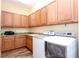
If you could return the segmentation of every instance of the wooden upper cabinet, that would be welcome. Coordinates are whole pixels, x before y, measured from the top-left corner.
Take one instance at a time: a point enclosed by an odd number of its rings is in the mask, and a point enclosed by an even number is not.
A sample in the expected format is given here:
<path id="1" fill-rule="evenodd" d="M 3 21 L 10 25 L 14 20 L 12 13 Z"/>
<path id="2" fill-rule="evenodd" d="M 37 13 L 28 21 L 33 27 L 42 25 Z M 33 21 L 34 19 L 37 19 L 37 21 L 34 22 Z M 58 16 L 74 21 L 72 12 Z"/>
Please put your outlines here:
<path id="1" fill-rule="evenodd" d="M 28 17 L 23 15 L 21 17 L 21 23 L 22 25 L 20 26 L 24 27 L 28 27 Z"/>
<path id="2" fill-rule="evenodd" d="M 28 17 L 24 15 L 17 14 L 4 11 L 2 11 L 2 16 L 1 14 L 2 17 L 1 22 L 1 26 L 4 27 L 28 27 Z"/>
<path id="3" fill-rule="evenodd" d="M 35 21 L 36 25 L 36 26 L 40 26 L 41 24 L 41 15 L 40 10 L 36 11 L 35 13 L 36 17 L 35 15 L 36 19 Z"/>
<path id="4" fill-rule="evenodd" d="M 13 16 L 14 20 L 13 18 L 14 24 L 13 22 L 14 26 L 15 27 L 21 27 L 21 15 L 17 14 L 14 14 L 14 18 Z"/>
<path id="5" fill-rule="evenodd" d="M 36 26 L 49 25 L 67 23 L 78 22 L 78 0 L 56 0 L 54 1 L 50 4 L 43 8 L 28 16 L 21 15 L 8 12 L 2 11 L 2 15 L 1 24 L 2 28 L 3 26 L 6 27 L 28 27 L 28 26 L 32 27 Z"/>
<path id="6" fill-rule="evenodd" d="M 78 22 L 78 0 L 71 0 L 73 5 L 72 8 L 73 8 L 72 13 L 72 14 L 73 20 L 72 18 L 73 22 Z"/>
<path id="7" fill-rule="evenodd" d="M 9 12 L 2 11 L 2 17 L 1 22 L 1 26 L 3 27 L 7 26 L 5 27 L 12 27 L 13 25 L 13 14 Z"/>
<path id="8" fill-rule="evenodd" d="M 40 24 L 41 26 L 40 21 L 41 23 L 40 18 L 41 20 L 40 15 L 40 11 L 36 11 L 36 12 L 30 15 L 29 17 L 30 23 L 29 21 L 30 27 L 33 26 L 40 26 Z"/>
<path id="9" fill-rule="evenodd" d="M 58 22 L 61 23 L 65 23 L 74 22 L 76 14 L 77 14 L 77 4 L 76 6 L 77 2 L 76 1 L 78 0 L 57 0 L 58 2 Z M 76 13 L 75 14 L 75 12 L 76 12 Z"/>
<path id="10" fill-rule="evenodd" d="M 40 10 L 41 12 L 41 20 L 40 18 L 41 22 L 40 24 L 42 25 L 46 25 L 47 19 L 47 8 L 45 7 Z"/>
<path id="11" fill-rule="evenodd" d="M 57 24 L 57 0 L 55 0 L 55 1 L 47 6 L 47 24 L 49 25 L 53 24 Z"/>
<path id="12" fill-rule="evenodd" d="M 34 13 L 30 15 L 29 18 L 29 26 L 31 27 L 32 26 L 36 26 L 36 24 L 35 21 L 36 23 L 35 19 L 36 21 L 35 15 L 36 17 L 35 13 Z"/>
<path id="13" fill-rule="evenodd" d="M 71 4 L 71 0 L 58 0 L 58 19 L 59 23 L 62 23 L 67 21 L 68 22 L 70 20 L 72 20 L 72 13 Z"/>

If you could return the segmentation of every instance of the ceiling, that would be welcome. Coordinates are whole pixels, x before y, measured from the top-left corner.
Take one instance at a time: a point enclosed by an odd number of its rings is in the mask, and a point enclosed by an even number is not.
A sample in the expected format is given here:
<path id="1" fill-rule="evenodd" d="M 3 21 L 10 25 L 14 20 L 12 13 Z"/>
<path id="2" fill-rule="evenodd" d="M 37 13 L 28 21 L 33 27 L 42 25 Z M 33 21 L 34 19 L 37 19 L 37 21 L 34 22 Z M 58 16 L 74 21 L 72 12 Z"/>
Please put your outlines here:
<path id="1" fill-rule="evenodd" d="M 50 1 L 55 1 L 53 0 L 1 0 L 4 1 L 16 4 L 16 5 L 23 6 L 29 8 L 35 7 L 37 5 L 41 5 L 42 2 L 42 4 Z M 20 3 L 20 1 L 21 1 L 21 2 Z"/>
<path id="2" fill-rule="evenodd" d="M 18 13 L 22 14 L 26 14 L 29 15 L 38 10 L 42 8 L 52 2 L 57 1 L 55 0 L 3 0 L 1 1 L 2 3 L 2 8 L 3 6 L 2 10 L 7 11 Z M 20 2 L 21 1 L 23 2 Z"/>

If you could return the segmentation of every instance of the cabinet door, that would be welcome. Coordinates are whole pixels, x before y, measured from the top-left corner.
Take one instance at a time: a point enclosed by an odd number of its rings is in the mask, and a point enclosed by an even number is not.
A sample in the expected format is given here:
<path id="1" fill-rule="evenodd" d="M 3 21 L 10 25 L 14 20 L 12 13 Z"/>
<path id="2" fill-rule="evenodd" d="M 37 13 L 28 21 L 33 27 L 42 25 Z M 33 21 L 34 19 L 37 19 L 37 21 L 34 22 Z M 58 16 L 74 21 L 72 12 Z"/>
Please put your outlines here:
<path id="1" fill-rule="evenodd" d="M 76 0 L 57 0 L 58 2 L 58 19 L 59 23 L 68 23 L 73 21 L 72 18 L 73 20 L 73 15 L 72 17 L 74 10 L 73 12 L 74 8 L 73 10 L 74 3 L 73 5 L 74 2 L 72 2 Z"/>
<path id="2" fill-rule="evenodd" d="M 21 21 L 22 27 L 28 27 L 28 17 L 23 15 L 21 17 Z"/>
<path id="3" fill-rule="evenodd" d="M 32 37 L 31 36 L 27 36 L 26 43 L 26 47 L 32 51 Z"/>
<path id="4" fill-rule="evenodd" d="M 40 24 L 42 25 L 46 25 L 47 19 L 47 8 L 45 7 L 41 9 L 41 20 L 40 18 L 41 22 Z"/>
<path id="5" fill-rule="evenodd" d="M 29 25 L 30 27 L 35 26 L 36 26 L 36 24 L 35 21 L 36 23 L 35 19 L 36 21 L 35 15 L 36 17 L 35 13 L 34 13 L 30 15 L 29 18 Z"/>
<path id="6" fill-rule="evenodd" d="M 47 14 L 47 24 L 49 25 L 53 24 L 57 24 L 57 0 L 55 0 L 55 1 L 47 6 L 48 13 Z"/>
<path id="7" fill-rule="evenodd" d="M 71 0 L 72 6 L 72 18 L 73 22 L 78 22 L 78 0 Z"/>
<path id="8" fill-rule="evenodd" d="M 29 25 L 30 23 L 30 27 L 35 26 L 40 26 L 41 24 L 40 25 L 41 21 L 40 18 L 41 20 L 40 15 L 41 17 L 40 12 L 41 11 L 38 11 L 34 13 L 29 16 L 30 21 Z"/>
<path id="9" fill-rule="evenodd" d="M 13 22 L 14 26 L 15 27 L 22 27 L 21 20 L 21 15 L 17 14 L 14 14 L 14 20 L 13 18 L 14 24 Z"/>
<path id="10" fill-rule="evenodd" d="M 7 50 L 14 49 L 14 36 L 6 36 L 4 37 L 3 38 L 4 46 L 4 50 Z"/>
<path id="11" fill-rule="evenodd" d="M 20 36 L 16 36 L 15 41 L 15 48 L 17 48 L 24 47 L 26 44 L 26 36 L 18 35 Z"/>
<path id="12" fill-rule="evenodd" d="M 1 56 L 1 49 L 2 39 L 0 35 L 0 37 L 0 58 Z"/>
<path id="13" fill-rule="evenodd" d="M 36 25 L 36 26 L 40 26 L 41 24 L 41 13 L 39 9 L 37 12 L 35 12 L 36 17 L 35 15 L 36 19 L 35 21 Z"/>
<path id="14" fill-rule="evenodd" d="M 2 22 L 1 20 L 1 25 L 5 27 L 7 26 L 8 27 L 12 27 L 13 25 L 13 14 L 8 12 L 2 11 L 2 20 L 1 18 Z"/>
<path id="15" fill-rule="evenodd" d="M 2 36 L 1 47 L 1 51 L 2 51 L 6 50 L 4 48 L 4 40 Z"/>

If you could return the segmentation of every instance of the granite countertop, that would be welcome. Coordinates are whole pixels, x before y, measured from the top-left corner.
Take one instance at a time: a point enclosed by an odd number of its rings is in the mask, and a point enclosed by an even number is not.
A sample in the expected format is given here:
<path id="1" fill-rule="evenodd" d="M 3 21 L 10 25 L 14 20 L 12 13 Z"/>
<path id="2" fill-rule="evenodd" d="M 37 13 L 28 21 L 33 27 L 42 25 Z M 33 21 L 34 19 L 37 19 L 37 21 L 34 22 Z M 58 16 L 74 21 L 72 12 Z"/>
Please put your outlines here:
<path id="1" fill-rule="evenodd" d="M 31 32 L 27 32 L 25 33 L 16 33 L 13 35 L 7 35 L 1 34 L 1 36 L 12 36 L 21 35 L 25 35 L 34 36 L 38 36 L 39 34 L 39 36 L 43 35 L 47 36 L 51 36 L 51 35 L 40 33 Z"/>
<path id="2" fill-rule="evenodd" d="M 13 35 L 4 35 L 2 32 L 1 36 L 13 36 L 20 35 L 24 35 L 35 36 L 40 34 L 38 33 L 34 33 L 28 32 L 26 33 L 16 33 Z"/>
<path id="3" fill-rule="evenodd" d="M 24 35 L 36 37 L 41 37 L 52 36 L 59 36 L 61 35 L 52 35 L 40 33 L 31 32 L 27 32 L 25 33 L 16 33 L 13 35 L 7 35 L 1 34 L 1 36 L 13 36 L 20 35 Z M 62 37 L 66 37 L 66 36 L 60 36 Z M 67 36 L 67 38 L 68 37 L 70 36 Z"/>

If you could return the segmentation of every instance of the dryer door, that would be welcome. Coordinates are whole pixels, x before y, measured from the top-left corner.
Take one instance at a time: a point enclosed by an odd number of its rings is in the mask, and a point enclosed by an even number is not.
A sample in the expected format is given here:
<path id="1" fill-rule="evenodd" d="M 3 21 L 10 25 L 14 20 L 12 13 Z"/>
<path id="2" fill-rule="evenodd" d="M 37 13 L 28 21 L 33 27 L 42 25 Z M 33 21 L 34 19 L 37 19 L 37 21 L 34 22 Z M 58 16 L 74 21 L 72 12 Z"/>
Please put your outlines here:
<path id="1" fill-rule="evenodd" d="M 65 58 L 65 56 L 66 52 L 64 51 L 66 51 L 64 46 L 61 46 L 47 42 L 45 42 L 45 56 L 48 58 Z"/>

